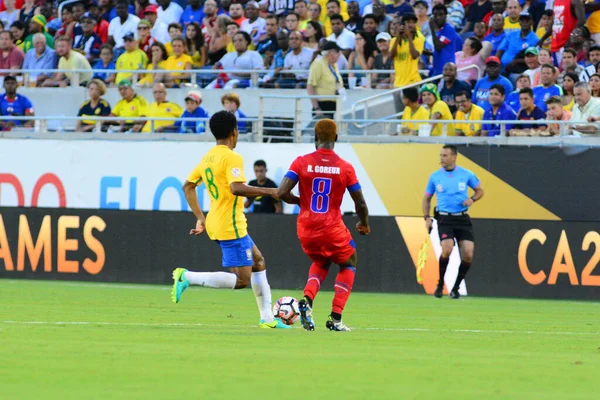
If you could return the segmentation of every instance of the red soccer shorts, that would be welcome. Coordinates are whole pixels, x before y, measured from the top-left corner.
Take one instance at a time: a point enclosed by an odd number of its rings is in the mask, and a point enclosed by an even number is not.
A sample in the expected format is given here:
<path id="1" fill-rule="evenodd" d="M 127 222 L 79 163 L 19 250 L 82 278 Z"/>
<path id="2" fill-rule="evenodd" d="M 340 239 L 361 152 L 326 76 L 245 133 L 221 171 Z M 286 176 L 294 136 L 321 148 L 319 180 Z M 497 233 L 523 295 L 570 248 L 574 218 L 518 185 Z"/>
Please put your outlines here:
<path id="1" fill-rule="evenodd" d="M 340 264 L 348 260 L 355 253 L 355 244 L 349 231 L 347 229 L 340 234 L 330 235 L 315 237 L 300 237 L 300 242 L 303 250 L 310 258 L 313 262 L 323 264 L 330 260 L 336 264 Z"/>

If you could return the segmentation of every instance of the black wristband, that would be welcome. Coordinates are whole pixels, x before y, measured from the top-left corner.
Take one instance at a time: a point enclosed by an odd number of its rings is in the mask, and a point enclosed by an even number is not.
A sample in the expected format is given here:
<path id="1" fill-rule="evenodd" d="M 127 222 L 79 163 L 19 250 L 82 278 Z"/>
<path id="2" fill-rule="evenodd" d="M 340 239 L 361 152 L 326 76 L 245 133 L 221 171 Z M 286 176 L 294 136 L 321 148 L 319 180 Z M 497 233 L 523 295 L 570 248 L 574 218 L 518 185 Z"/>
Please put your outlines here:
<path id="1" fill-rule="evenodd" d="M 476 202 L 477 200 L 475 196 L 472 196 L 471 199 L 473 202 Z"/>

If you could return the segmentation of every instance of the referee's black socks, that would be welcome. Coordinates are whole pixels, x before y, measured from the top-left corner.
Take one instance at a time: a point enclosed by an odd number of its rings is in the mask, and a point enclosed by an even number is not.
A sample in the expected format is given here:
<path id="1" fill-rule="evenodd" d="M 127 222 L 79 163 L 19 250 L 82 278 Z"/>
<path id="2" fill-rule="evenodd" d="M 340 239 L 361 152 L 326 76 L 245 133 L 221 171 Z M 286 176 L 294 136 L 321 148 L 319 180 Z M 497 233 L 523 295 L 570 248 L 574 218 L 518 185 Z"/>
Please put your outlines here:
<path id="1" fill-rule="evenodd" d="M 460 284 L 464 279 L 467 273 L 471 266 L 471 262 L 468 262 L 462 261 L 459 267 L 459 269 L 457 277 L 453 290 L 458 290 Z"/>
<path id="2" fill-rule="evenodd" d="M 439 262 L 439 277 L 438 286 L 443 286 L 444 282 L 444 278 L 447 268 L 449 262 L 449 258 L 445 258 L 441 256 L 440 255 Z"/>

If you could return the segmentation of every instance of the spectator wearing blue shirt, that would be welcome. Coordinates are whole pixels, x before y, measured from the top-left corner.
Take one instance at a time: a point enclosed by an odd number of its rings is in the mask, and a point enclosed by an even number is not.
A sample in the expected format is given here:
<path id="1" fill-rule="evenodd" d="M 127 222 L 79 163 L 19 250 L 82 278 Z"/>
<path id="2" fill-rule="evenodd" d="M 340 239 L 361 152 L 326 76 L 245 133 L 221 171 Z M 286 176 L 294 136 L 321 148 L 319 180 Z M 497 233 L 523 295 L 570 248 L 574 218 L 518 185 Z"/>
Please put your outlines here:
<path id="1" fill-rule="evenodd" d="M 221 99 L 223 107 L 228 111 L 235 115 L 238 121 L 238 129 L 239 133 L 247 133 L 247 121 L 240 121 L 240 119 L 245 119 L 246 115 L 238 109 L 241 105 L 239 95 L 236 93 L 229 93 L 224 95 L 223 95 Z"/>
<path id="2" fill-rule="evenodd" d="M 502 67 L 506 67 L 510 63 L 524 63 L 524 58 L 518 59 L 515 57 L 526 48 L 537 46 L 540 40 L 532 30 L 532 17 L 526 12 L 520 13 L 519 22 L 522 30 L 508 33 L 505 39 L 500 45 L 496 54 L 501 60 Z"/>
<path id="3" fill-rule="evenodd" d="M 116 64 L 113 60 L 113 48 L 108 44 L 103 44 L 100 49 L 100 58 L 96 61 L 92 67 L 92 69 L 97 70 L 116 70 Z M 106 84 L 115 83 L 116 74 L 107 72 L 94 72 L 93 78 L 102 79 Z"/>
<path id="4" fill-rule="evenodd" d="M 195 22 L 202 26 L 203 17 L 205 16 L 201 2 L 201 0 L 188 0 L 188 4 L 181 16 L 180 21 L 181 25 L 185 27 L 189 23 Z"/>
<path id="5" fill-rule="evenodd" d="M 472 102 L 485 110 L 490 107 L 488 100 L 489 91 L 493 85 L 498 84 L 503 85 L 505 94 L 513 91 L 513 85 L 508 79 L 500 75 L 501 68 L 500 61 L 498 57 L 493 56 L 486 59 L 486 71 L 487 75 L 477 81 L 472 96 Z"/>
<path id="6" fill-rule="evenodd" d="M 199 105 L 202 103 L 202 96 L 200 91 L 190 91 L 185 99 L 186 104 L 184 113 L 182 114 L 181 118 L 197 118 L 208 119 L 209 115 L 207 111 Z M 179 133 L 191 133 L 200 134 L 205 133 L 206 120 L 188 121 L 177 120 L 174 125 Z"/>
<path id="7" fill-rule="evenodd" d="M 0 114 L 3 116 L 34 116 L 34 109 L 32 103 L 27 97 L 17 94 L 18 84 L 15 77 L 11 76 L 5 76 L 3 86 L 5 90 L 4 94 L 0 95 Z M 9 130 L 13 127 L 18 126 L 33 127 L 35 121 L 22 121 L 17 119 L 1 120 L 0 125 L 3 131 Z"/>
<path id="8" fill-rule="evenodd" d="M 47 41 L 45 35 L 41 33 L 38 33 L 33 36 L 33 48 L 28 51 L 25 56 L 22 69 L 27 70 L 43 69 L 50 70 L 55 69 L 57 64 L 57 59 L 55 51 L 47 46 Z M 34 72 L 29 75 L 30 80 L 37 80 L 39 76 L 41 81 L 47 76 L 40 72 Z"/>
<path id="9" fill-rule="evenodd" d="M 453 116 L 456 113 L 457 109 L 455 102 L 455 97 L 459 92 L 464 91 L 471 93 L 471 86 L 466 82 L 457 79 L 457 66 L 453 63 L 448 63 L 444 66 L 443 73 L 443 78 L 438 87 L 441 100 L 447 104 Z"/>
<path id="10" fill-rule="evenodd" d="M 489 91 L 489 101 L 490 107 L 485 111 L 483 120 L 488 121 L 495 121 L 493 120 L 503 121 L 516 120 L 517 116 L 514 110 L 510 106 L 505 103 L 505 98 L 506 92 L 504 86 L 500 84 L 494 84 Z M 500 124 L 487 123 L 482 125 L 482 136 L 498 136 L 501 132 Z M 506 125 L 506 133 L 512 129 L 512 125 Z"/>
<path id="11" fill-rule="evenodd" d="M 450 298 L 455 299 L 460 298 L 458 290 L 471 265 L 474 248 L 474 235 L 471 220 L 467 209 L 484 196 L 480 181 L 473 172 L 456 165 L 458 152 L 456 147 L 452 145 L 444 145 L 440 153 L 440 163 L 442 168 L 432 173 L 429 178 L 422 203 L 422 208 L 427 230 L 431 232 L 432 220 L 430 216 L 431 201 L 433 196 L 437 196 L 437 206 L 434 212 L 434 216 L 437 221 L 438 233 L 440 239 L 442 251 L 439 260 L 439 279 L 434 295 L 438 298 L 443 297 L 444 279 L 450 256 L 456 240 L 460 251 L 461 261 L 458 271 L 458 276 L 449 294 Z M 469 188 L 474 190 L 473 196 L 469 197 Z"/>
<path id="12" fill-rule="evenodd" d="M 448 10 L 444 4 L 438 4 L 433 7 L 433 16 L 429 22 L 434 47 L 433 60 L 433 75 L 438 75 L 442 74 L 444 65 L 449 62 L 455 63 L 455 52 L 462 50 L 462 40 L 453 27 L 446 22 Z"/>
<path id="13" fill-rule="evenodd" d="M 520 102 L 520 93 L 521 89 L 530 88 L 531 86 L 531 80 L 529 76 L 530 75 L 522 74 L 517 79 L 516 85 L 517 89 L 507 95 L 505 101 L 515 112 L 519 111 L 521 107 Z"/>
<path id="14" fill-rule="evenodd" d="M 407 13 L 414 13 L 413 7 L 405 0 L 395 0 L 390 4 L 385 5 L 385 13 L 391 15 L 403 15 Z"/>
<path id="15" fill-rule="evenodd" d="M 492 32 L 484 37 L 484 41 L 490 42 L 492 45 L 492 50 L 491 55 L 495 56 L 501 43 L 503 42 L 506 37 L 506 33 L 504 30 L 504 18 L 502 14 L 498 13 L 492 16 L 491 21 L 491 26 Z"/>
<path id="16" fill-rule="evenodd" d="M 520 104 L 521 108 L 517 115 L 517 120 L 522 121 L 529 121 L 542 120 L 546 119 L 546 113 L 537 106 L 534 101 L 534 94 L 532 88 L 525 88 L 520 90 Z M 530 136 L 532 131 L 543 130 L 547 128 L 547 124 L 520 124 L 514 126 L 509 133 L 510 136 Z"/>
<path id="17" fill-rule="evenodd" d="M 562 96 L 563 92 L 562 88 L 556 84 L 556 69 L 553 65 L 545 64 L 541 66 L 540 75 L 540 80 L 541 84 L 533 88 L 533 92 L 536 105 L 545 112 L 548 110 L 545 101 L 554 96 Z"/>

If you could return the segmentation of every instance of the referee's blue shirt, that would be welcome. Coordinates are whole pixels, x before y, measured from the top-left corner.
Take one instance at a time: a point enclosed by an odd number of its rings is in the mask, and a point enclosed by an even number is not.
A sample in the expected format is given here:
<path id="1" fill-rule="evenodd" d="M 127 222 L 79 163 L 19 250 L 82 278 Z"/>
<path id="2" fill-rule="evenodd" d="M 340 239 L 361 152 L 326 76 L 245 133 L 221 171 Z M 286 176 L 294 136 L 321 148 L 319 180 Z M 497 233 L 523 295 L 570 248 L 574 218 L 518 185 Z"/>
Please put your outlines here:
<path id="1" fill-rule="evenodd" d="M 468 187 L 474 189 L 480 186 L 480 182 L 474 173 L 462 167 L 456 166 L 454 170 L 448 171 L 442 168 L 432 173 L 429 179 L 426 190 L 426 194 L 430 196 L 437 195 L 437 207 L 440 212 L 455 213 L 466 211 L 469 208 L 462 205 L 463 202 L 468 199 Z"/>

